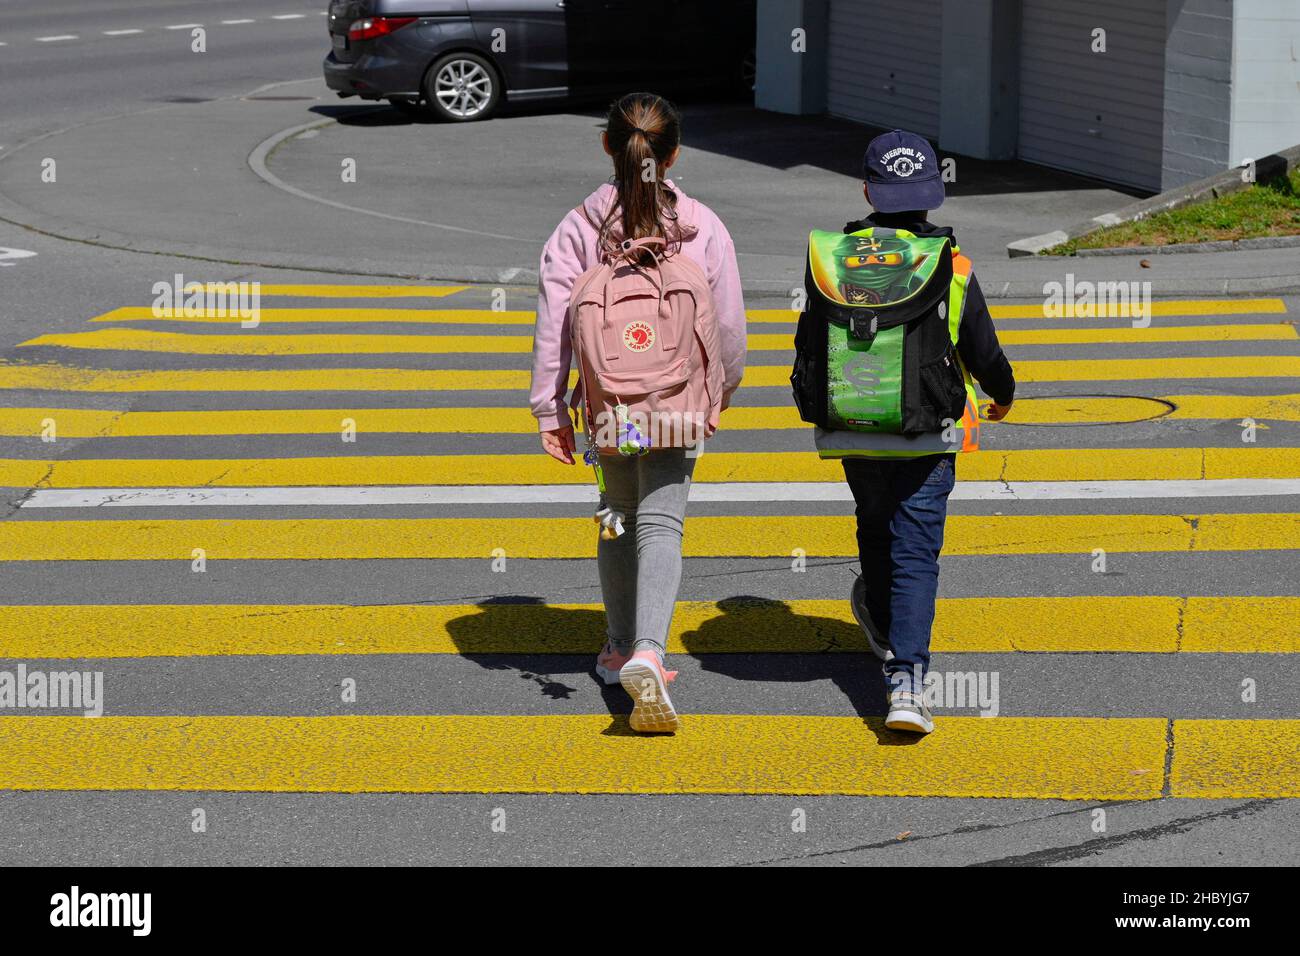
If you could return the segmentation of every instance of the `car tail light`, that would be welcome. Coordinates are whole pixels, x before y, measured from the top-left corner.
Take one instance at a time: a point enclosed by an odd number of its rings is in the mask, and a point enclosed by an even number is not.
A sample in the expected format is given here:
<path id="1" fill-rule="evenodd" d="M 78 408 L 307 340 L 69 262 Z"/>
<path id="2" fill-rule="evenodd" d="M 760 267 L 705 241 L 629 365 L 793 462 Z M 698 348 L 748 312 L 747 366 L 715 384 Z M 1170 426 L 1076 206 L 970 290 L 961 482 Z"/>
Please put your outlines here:
<path id="1" fill-rule="evenodd" d="M 390 34 L 416 21 L 418 17 L 369 17 L 353 22 L 348 31 L 349 40 L 356 41 L 373 39 Z"/>

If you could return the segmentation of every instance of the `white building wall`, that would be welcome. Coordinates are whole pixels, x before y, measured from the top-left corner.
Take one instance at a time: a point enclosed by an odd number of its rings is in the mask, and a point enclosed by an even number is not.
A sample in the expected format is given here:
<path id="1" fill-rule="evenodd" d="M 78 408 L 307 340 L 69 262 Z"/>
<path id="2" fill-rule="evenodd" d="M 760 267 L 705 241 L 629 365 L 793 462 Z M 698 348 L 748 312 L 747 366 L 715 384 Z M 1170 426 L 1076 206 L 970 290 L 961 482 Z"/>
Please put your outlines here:
<path id="1" fill-rule="evenodd" d="M 1231 118 L 1230 155 L 1233 165 L 1300 144 L 1300 0 L 1235 0 L 1233 12 L 1232 103 Z"/>

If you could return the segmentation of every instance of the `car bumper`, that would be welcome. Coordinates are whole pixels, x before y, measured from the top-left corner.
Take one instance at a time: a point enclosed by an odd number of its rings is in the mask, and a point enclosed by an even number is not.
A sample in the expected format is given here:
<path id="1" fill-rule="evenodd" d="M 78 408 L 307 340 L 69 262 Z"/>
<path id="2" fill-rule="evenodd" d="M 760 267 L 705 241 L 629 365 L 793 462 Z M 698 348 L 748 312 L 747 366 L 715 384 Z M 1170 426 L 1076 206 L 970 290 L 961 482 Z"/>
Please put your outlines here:
<path id="1" fill-rule="evenodd" d="M 324 59 L 322 67 L 327 86 L 343 97 L 358 96 L 367 99 L 377 99 L 394 96 L 403 97 L 420 97 L 418 77 L 409 64 L 392 58 L 373 54 L 364 54 L 353 62 L 340 62 L 331 51 Z"/>

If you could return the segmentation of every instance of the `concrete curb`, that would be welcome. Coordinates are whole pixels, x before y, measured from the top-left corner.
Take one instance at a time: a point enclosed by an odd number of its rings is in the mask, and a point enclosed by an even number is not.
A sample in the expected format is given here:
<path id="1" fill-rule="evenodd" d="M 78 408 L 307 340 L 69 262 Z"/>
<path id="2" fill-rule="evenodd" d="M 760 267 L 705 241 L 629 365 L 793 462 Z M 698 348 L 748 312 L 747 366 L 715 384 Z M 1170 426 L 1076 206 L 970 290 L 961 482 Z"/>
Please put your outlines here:
<path id="1" fill-rule="evenodd" d="M 1145 218 L 1203 200 L 1231 194 L 1246 188 L 1254 183 L 1283 175 L 1300 164 L 1300 144 L 1255 161 L 1255 180 L 1244 181 L 1238 166 L 1139 201 L 1066 229 L 1029 237 L 1007 244 L 1007 254 L 1012 258 L 1038 255 L 1046 250 L 1069 240 L 1082 237 L 1108 227 Z M 1130 247 L 1119 249 L 1079 250 L 1077 255 L 1138 254 L 1162 254 L 1168 252 L 1209 252 L 1256 248 L 1278 248 L 1293 244 L 1287 243 L 1253 245 L 1257 240 L 1200 243 L 1155 247 Z M 1265 239 L 1300 239 L 1300 237 L 1261 237 Z"/>
<path id="2" fill-rule="evenodd" d="M 1077 250 L 1075 255 L 1081 257 L 1108 256 L 1129 254 L 1138 255 L 1157 255 L 1191 253 L 1243 251 L 1254 249 L 1268 249 L 1300 247 L 1300 236 L 1272 236 L 1238 240 L 1218 241 L 1157 246 L 1141 246 L 1115 247 Z"/>

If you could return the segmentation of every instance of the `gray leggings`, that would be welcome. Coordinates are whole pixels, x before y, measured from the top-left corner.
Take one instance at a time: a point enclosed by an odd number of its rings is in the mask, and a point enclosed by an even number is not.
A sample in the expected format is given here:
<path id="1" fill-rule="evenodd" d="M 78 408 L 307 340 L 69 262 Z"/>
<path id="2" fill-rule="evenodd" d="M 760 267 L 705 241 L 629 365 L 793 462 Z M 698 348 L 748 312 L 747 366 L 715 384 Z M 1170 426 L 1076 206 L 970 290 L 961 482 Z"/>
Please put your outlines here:
<path id="1" fill-rule="evenodd" d="M 653 650 L 663 655 L 681 579 L 683 523 L 695 457 L 687 457 L 684 448 L 655 450 L 639 457 L 601 455 L 608 507 L 623 513 L 625 533 L 616 539 L 598 541 L 598 569 L 607 617 L 607 635 L 614 648 L 626 654 L 634 650 Z"/>

